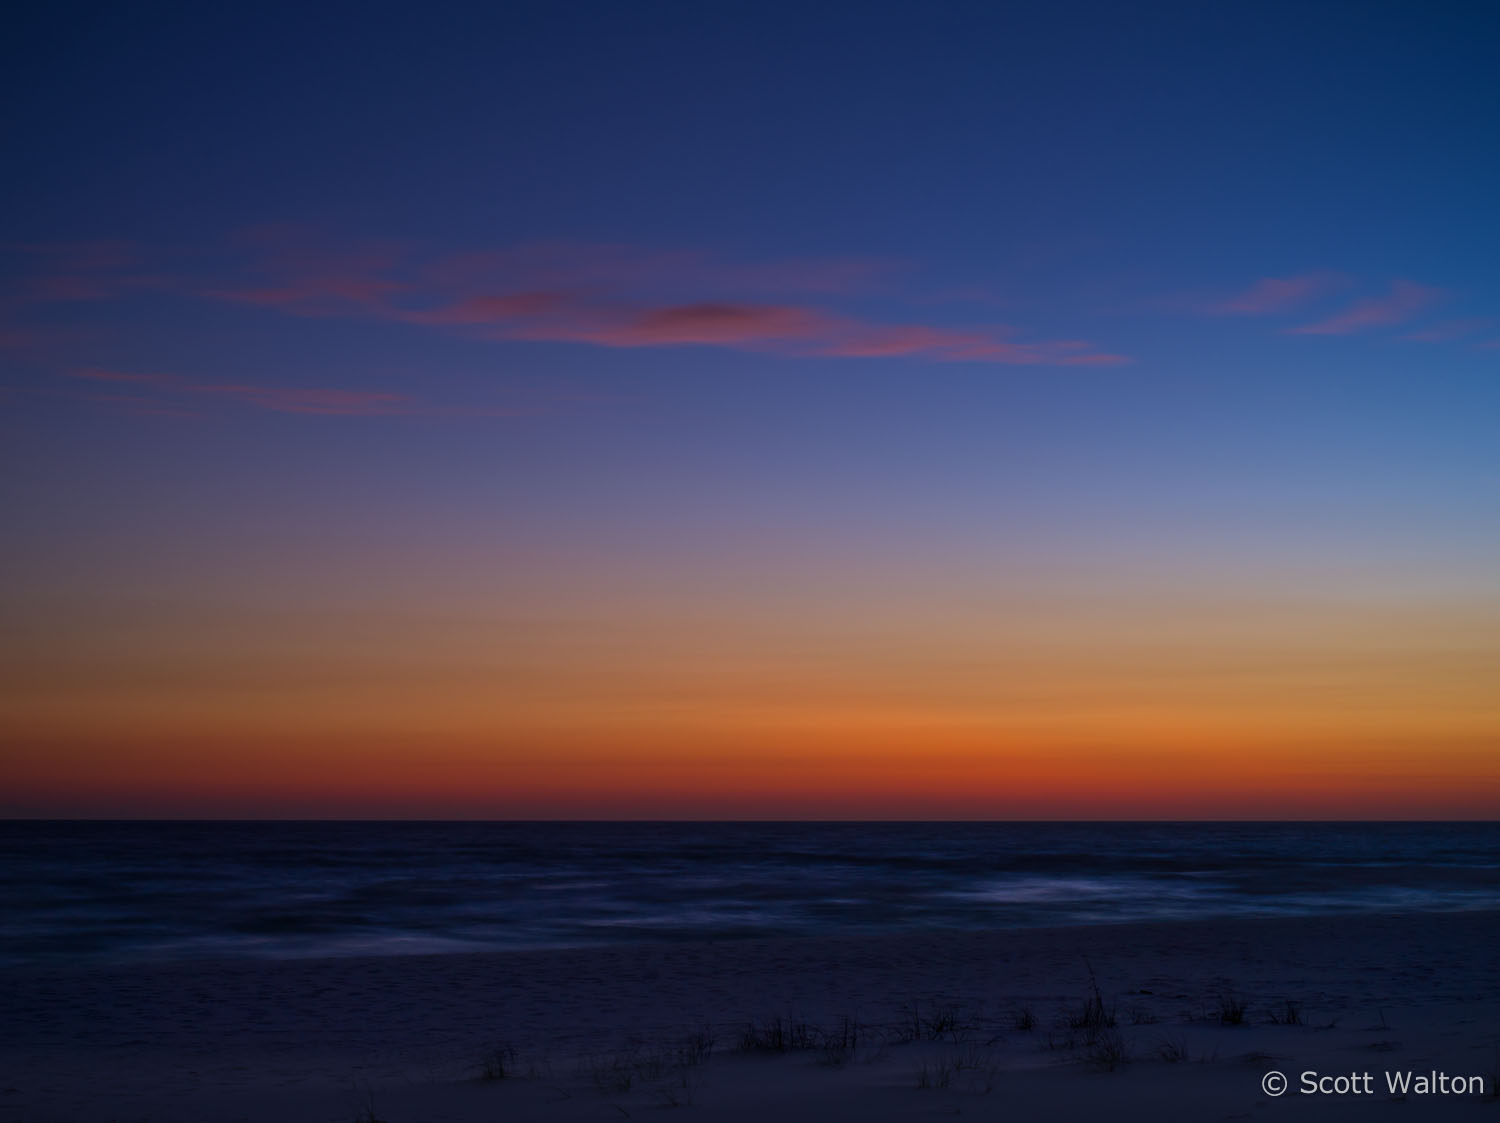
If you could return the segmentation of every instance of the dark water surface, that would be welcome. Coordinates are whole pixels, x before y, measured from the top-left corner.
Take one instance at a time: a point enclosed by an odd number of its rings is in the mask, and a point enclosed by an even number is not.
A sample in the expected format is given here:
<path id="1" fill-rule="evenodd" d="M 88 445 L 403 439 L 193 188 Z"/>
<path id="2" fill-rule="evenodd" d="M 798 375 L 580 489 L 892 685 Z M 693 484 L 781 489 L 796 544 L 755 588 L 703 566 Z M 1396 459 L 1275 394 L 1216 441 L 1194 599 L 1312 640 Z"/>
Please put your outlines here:
<path id="1" fill-rule="evenodd" d="M 0 962 L 11 964 L 59 959 L 142 961 L 202 956 L 265 957 L 422 953 L 675 939 L 938 928 L 988 928 L 1230 916 L 1465 910 L 1500 907 L 1500 824 L 696 823 L 202 823 L 0 822 Z"/>

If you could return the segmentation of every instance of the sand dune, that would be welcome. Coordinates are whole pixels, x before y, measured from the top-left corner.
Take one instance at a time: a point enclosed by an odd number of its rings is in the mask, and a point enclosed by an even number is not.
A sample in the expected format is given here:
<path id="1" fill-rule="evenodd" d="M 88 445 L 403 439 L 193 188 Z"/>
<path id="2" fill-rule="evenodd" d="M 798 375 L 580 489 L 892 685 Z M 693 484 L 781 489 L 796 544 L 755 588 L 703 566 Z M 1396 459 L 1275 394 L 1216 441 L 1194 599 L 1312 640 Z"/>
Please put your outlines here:
<path id="1" fill-rule="evenodd" d="M 1015 1118 L 1155 1118 L 1180 1111 L 1206 1118 L 1366 1118 L 1474 1112 L 1485 1096 L 1473 1092 L 1391 1095 L 1385 1074 L 1480 1076 L 1490 1097 L 1500 1059 L 1500 914 L 1470 913 L 1420 916 L 1217 921 L 993 932 L 929 932 L 831 939 L 744 940 L 472 955 L 10 970 L 3 975 L 5 1031 L 0 1053 L 0 1121 L 122 1120 L 431 1121 L 622 1118 L 673 1110 L 704 1119 L 875 1119 L 952 1114 Z M 1370 1076 L 1371 1093 L 1304 1093 L 1301 1073 Z M 1260 1084 L 1271 1069 L 1288 1074 L 1289 1091 L 1273 1099 Z M 1110 1026 L 1089 1010 L 1093 972 Z M 763 1048 L 744 1049 L 747 1026 Z"/>

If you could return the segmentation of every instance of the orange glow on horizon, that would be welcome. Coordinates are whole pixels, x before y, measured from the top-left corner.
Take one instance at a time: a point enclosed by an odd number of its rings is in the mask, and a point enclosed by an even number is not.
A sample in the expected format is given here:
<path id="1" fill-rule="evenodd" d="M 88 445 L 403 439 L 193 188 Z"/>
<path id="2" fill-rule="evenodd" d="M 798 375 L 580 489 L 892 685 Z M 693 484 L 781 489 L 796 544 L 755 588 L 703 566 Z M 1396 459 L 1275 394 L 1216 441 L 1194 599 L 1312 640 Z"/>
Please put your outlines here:
<path id="1" fill-rule="evenodd" d="M 389 609 L 344 615 L 124 614 L 114 626 L 61 616 L 33 624 L 27 649 L 1 651 L 0 734 L 8 745 L 4 814 L 590 818 L 1486 818 L 1500 813 L 1500 714 L 1491 689 L 1493 620 L 1472 606 L 1439 604 L 1403 609 L 1287 604 L 1234 609 L 1200 600 L 1161 605 L 1122 598 L 1088 613 L 1009 605 L 960 615 L 909 602 L 801 621 L 741 613 L 697 622 L 658 608 L 598 618 L 429 617 Z"/>

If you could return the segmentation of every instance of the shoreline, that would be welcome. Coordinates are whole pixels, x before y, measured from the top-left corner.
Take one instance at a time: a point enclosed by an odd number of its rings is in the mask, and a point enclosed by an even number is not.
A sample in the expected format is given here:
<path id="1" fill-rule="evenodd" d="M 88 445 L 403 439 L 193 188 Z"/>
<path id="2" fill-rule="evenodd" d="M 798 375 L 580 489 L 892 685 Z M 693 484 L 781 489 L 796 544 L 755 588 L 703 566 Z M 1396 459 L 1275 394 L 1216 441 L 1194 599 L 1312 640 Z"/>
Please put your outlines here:
<path id="1" fill-rule="evenodd" d="M 874 944 L 930 938 L 992 942 L 1014 937 L 1087 932 L 1126 934 L 1204 928 L 1335 926 L 1346 924 L 1411 924 L 1449 919 L 1490 917 L 1500 925 L 1500 904 L 1496 907 L 1291 913 L 1239 914 L 984 927 L 972 926 L 912 926 L 901 928 L 863 929 L 853 925 L 834 927 L 819 933 L 741 934 L 627 939 L 595 942 L 482 947 L 464 950 L 342 954 L 270 955 L 199 955 L 177 958 L 85 957 L 70 962 L 61 957 L 0 963 L 0 977 L 55 973 L 66 976 L 82 972 L 172 972 L 262 967 L 397 963 L 564 957 L 602 953 L 743 946 L 834 944 Z"/>

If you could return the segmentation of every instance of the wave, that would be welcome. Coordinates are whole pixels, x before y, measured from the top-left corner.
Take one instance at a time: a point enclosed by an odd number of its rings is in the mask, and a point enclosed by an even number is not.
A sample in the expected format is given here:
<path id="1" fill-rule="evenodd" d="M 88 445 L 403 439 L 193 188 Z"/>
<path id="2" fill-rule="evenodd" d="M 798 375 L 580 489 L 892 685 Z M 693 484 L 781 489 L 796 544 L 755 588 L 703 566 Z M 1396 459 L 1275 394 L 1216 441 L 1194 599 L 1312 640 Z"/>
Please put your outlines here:
<path id="1" fill-rule="evenodd" d="M 210 956 L 230 958 L 423 954 L 663 940 L 950 928 L 1028 927 L 1216 917 L 1500 908 L 1500 824 L 1296 824 L 406 823 L 66 823 L 0 822 L 0 902 L 9 920 L 0 935 L 0 960 L 14 965 L 58 958 L 138 962 Z"/>

